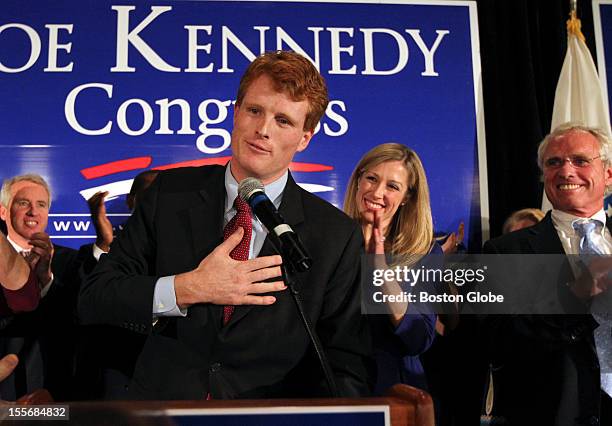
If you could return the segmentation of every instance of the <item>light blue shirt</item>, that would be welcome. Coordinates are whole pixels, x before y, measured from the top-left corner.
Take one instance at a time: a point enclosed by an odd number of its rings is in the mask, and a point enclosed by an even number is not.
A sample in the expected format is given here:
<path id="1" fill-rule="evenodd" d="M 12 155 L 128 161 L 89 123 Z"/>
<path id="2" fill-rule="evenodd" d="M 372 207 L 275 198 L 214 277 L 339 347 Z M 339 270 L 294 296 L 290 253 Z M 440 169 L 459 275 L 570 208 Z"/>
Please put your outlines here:
<path id="1" fill-rule="evenodd" d="M 153 316 L 186 316 L 187 310 L 182 310 L 177 306 L 174 285 L 175 275 L 158 278 L 156 283 L 154 292 L 153 305 Z M 231 163 L 226 167 L 225 176 L 225 189 L 226 195 L 224 212 L 224 227 L 236 213 L 233 203 L 237 196 L 238 184 L 231 172 Z M 255 258 L 259 254 L 267 236 L 268 232 L 263 224 L 253 215 L 252 222 L 252 232 L 249 253 L 249 259 Z M 280 178 L 269 184 L 264 186 L 265 193 L 278 210 L 281 203 L 284 189 L 288 179 L 288 170 Z"/>

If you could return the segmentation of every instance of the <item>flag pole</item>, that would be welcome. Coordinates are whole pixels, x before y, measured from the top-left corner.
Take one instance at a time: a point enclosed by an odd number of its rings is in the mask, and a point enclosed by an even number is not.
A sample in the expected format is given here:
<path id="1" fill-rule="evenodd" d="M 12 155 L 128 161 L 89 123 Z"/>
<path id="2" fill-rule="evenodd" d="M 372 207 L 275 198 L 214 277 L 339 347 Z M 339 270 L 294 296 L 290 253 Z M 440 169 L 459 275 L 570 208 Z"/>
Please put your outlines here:
<path id="1" fill-rule="evenodd" d="M 575 35 L 583 42 L 585 42 L 585 38 L 581 31 L 581 22 L 577 16 L 577 0 L 570 0 L 570 19 L 566 22 L 567 26 L 568 35 L 571 33 Z"/>

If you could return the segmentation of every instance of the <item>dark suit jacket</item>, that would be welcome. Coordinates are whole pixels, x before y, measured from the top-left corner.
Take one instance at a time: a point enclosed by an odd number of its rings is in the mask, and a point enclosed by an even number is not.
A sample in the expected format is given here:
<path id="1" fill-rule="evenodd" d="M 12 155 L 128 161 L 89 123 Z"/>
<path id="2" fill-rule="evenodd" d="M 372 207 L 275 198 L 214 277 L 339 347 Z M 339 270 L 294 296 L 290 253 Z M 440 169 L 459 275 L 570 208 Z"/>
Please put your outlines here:
<path id="1" fill-rule="evenodd" d="M 590 314 L 578 315 L 503 315 L 487 318 L 490 333 L 495 385 L 495 413 L 509 419 L 513 425 L 553 425 L 562 400 L 563 378 L 568 374 L 568 362 L 574 365 L 577 376 L 577 392 L 579 417 L 575 424 L 594 424 L 599 415 L 600 388 L 599 365 L 594 343 L 593 331 L 598 325 Z M 504 254 L 565 254 L 549 212 L 542 221 L 534 226 L 511 233 L 489 241 L 484 245 L 483 252 L 487 254 L 499 253 Z M 573 295 L 568 288 L 560 288 L 560 297 L 570 301 Z M 575 296 L 573 303 L 581 303 Z M 612 223 L 608 220 L 608 229 Z"/>
<path id="2" fill-rule="evenodd" d="M 312 356 L 309 339 L 288 290 L 276 293 L 277 302 L 270 306 L 237 306 L 228 325 L 222 326 L 222 305 L 202 304 L 191 306 L 185 318 L 162 318 L 152 327 L 152 301 L 157 278 L 193 270 L 221 242 L 225 199 L 223 166 L 171 170 L 160 174 L 139 205 L 120 236 L 113 244 L 110 253 L 102 258 L 81 291 L 79 313 L 84 323 L 106 323 L 150 334 L 136 366 L 132 387 L 140 397 L 162 399 L 200 399 L 210 393 L 213 398 L 251 398 L 300 395 L 314 396 L 321 393 L 322 374 Z M 364 317 L 360 312 L 360 258 L 363 242 L 359 226 L 334 207 L 303 190 L 289 177 L 280 209 L 286 220 L 301 237 L 313 260 L 313 266 L 308 272 L 299 274 L 302 285 L 300 292 L 307 315 L 316 328 L 328 356 L 342 395 L 362 395 L 368 393 L 370 342 Z M 259 255 L 275 254 L 269 235 Z"/>
<path id="3" fill-rule="evenodd" d="M 75 348 L 77 342 L 76 321 L 76 301 L 78 294 L 80 261 L 75 250 L 54 244 L 55 250 L 51 266 L 54 276 L 53 282 L 46 296 L 40 299 L 40 303 L 34 311 L 16 314 L 6 319 L 5 327 L 0 331 L 0 350 L 2 354 L 10 352 L 18 354 L 20 362 L 14 373 L 0 386 L 3 399 L 13 399 L 33 391 L 39 386 L 46 388 L 57 401 L 66 400 L 75 398 L 72 392 Z M 29 377 L 26 384 L 25 376 Z M 30 379 L 37 376 L 36 380 Z"/>
<path id="4" fill-rule="evenodd" d="M 76 373 L 78 381 L 76 385 L 82 399 L 89 400 L 101 399 L 108 400 L 123 400 L 129 397 L 128 389 L 130 380 L 133 374 L 134 366 L 146 339 L 146 335 L 117 326 L 97 325 L 79 326 L 78 369 Z M 93 243 L 81 246 L 79 250 L 79 256 L 82 260 L 81 269 L 82 280 L 96 267 L 97 261 L 93 254 Z"/>

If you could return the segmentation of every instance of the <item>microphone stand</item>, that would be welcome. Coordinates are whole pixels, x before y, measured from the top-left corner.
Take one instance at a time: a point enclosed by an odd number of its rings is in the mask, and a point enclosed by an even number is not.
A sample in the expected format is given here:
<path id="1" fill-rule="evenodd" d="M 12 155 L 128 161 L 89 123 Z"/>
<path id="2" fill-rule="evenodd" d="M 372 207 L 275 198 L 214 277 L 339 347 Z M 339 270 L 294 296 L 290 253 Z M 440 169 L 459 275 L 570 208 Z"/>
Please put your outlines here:
<path id="1" fill-rule="evenodd" d="M 332 397 L 340 397 L 331 367 L 318 336 L 312 326 L 304 310 L 299 292 L 301 285 L 296 273 L 296 269 L 292 262 L 283 256 L 282 272 L 284 280 L 292 296 L 298 311 L 300 317 L 305 327 L 307 333 L 313 345 L 323 371 L 330 393 Z M 279 249 L 277 252 L 282 253 Z"/>

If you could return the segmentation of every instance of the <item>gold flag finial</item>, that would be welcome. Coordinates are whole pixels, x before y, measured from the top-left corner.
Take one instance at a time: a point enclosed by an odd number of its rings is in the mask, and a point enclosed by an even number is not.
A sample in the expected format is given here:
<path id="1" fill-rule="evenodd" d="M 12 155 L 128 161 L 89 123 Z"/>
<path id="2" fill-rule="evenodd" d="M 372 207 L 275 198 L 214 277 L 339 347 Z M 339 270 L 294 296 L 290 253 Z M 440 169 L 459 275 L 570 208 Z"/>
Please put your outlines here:
<path id="1" fill-rule="evenodd" d="M 585 42 L 585 38 L 581 31 L 581 21 L 577 17 L 577 0 L 570 0 L 570 19 L 566 22 L 568 34 L 569 35 L 570 33 L 575 35 L 583 42 Z"/>

